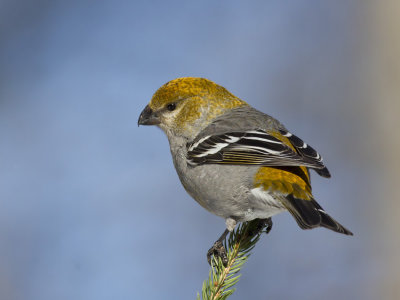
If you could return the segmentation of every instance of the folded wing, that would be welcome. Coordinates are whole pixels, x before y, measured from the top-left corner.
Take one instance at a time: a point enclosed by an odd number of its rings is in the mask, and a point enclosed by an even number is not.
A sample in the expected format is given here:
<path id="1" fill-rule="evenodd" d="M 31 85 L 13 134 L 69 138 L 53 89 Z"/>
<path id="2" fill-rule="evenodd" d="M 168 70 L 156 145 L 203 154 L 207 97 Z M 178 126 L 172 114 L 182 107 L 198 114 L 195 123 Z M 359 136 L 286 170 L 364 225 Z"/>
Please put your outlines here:
<path id="1" fill-rule="evenodd" d="M 239 131 L 206 136 L 195 140 L 191 143 L 187 145 L 188 149 L 187 159 L 191 165 L 212 164 L 227 164 L 250 165 L 277 166 L 304 166 L 314 169 L 322 176 L 329 177 L 329 173 L 323 163 L 320 155 L 311 147 L 306 144 L 299 138 L 286 131 L 280 130 L 281 131 L 268 132 L 261 130 L 247 130 L 249 131 L 237 132 Z"/>

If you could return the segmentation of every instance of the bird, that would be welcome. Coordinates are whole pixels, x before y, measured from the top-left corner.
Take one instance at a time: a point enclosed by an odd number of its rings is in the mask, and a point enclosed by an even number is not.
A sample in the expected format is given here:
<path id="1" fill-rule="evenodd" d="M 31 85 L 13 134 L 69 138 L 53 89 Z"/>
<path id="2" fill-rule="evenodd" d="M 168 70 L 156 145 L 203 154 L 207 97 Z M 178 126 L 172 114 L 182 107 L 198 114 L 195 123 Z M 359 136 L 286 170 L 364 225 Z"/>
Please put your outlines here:
<path id="1" fill-rule="evenodd" d="M 331 176 L 320 155 L 314 148 L 292 133 L 278 120 L 256 109 L 221 86 L 208 79 L 196 77 L 184 77 L 174 79 L 161 86 L 154 94 L 139 116 L 138 125 L 155 125 L 165 132 L 168 139 L 173 162 L 179 178 L 187 193 L 204 208 L 213 214 L 225 219 L 226 229 L 206 254 L 209 262 L 212 255 L 220 257 L 225 264 L 227 259 L 222 242 L 238 223 L 259 220 L 261 226 L 267 226 L 267 233 L 272 227 L 271 217 L 287 210 L 294 218 L 301 229 L 312 229 L 318 227 L 323 227 L 345 235 L 354 234 L 330 216 L 313 198 L 310 177 L 310 170 L 314 170 L 318 175 L 327 178 Z"/>

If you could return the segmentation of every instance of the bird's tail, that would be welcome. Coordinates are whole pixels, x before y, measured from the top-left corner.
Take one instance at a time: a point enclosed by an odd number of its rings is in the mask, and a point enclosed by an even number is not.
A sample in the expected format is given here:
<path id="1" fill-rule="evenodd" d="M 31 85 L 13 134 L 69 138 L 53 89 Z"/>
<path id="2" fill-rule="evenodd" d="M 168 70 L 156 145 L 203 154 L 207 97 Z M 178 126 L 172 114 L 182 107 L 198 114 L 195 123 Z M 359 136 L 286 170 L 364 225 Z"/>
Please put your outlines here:
<path id="1" fill-rule="evenodd" d="M 292 215 L 295 219 L 299 226 L 303 229 L 311 229 L 317 227 L 324 227 L 334 231 L 340 233 L 347 235 L 352 235 L 354 234 L 339 223 L 326 213 L 322 207 L 313 199 L 309 200 L 305 200 L 296 198 L 292 195 L 288 195 L 282 202 L 286 208 Z"/>

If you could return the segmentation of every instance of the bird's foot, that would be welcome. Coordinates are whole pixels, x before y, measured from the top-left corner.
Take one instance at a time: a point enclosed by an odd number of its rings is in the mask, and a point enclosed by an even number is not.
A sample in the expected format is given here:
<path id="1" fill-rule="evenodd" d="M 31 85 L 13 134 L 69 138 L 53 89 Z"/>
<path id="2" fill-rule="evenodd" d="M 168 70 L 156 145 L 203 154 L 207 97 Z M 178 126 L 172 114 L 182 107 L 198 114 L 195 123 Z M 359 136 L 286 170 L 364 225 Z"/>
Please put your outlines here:
<path id="1" fill-rule="evenodd" d="M 254 228 L 253 226 L 249 233 L 249 237 L 253 237 L 257 235 L 263 231 L 265 228 L 265 233 L 267 234 L 271 231 L 273 223 L 272 222 L 271 218 L 266 218 L 268 219 L 259 219 L 255 221 L 258 223 L 256 223 Z"/>
<path id="2" fill-rule="evenodd" d="M 228 262 L 228 259 L 226 250 L 223 244 L 220 240 L 217 240 L 212 247 L 208 250 L 207 255 L 207 260 L 210 265 L 211 265 L 211 257 L 213 256 L 218 259 L 218 257 L 222 259 L 221 260 L 224 266 L 226 267 Z"/>
<path id="3" fill-rule="evenodd" d="M 263 228 L 265 228 L 265 231 L 267 235 L 271 230 L 273 225 L 272 219 L 270 218 L 266 218 L 268 219 L 262 219 L 261 221 L 263 224 Z"/>

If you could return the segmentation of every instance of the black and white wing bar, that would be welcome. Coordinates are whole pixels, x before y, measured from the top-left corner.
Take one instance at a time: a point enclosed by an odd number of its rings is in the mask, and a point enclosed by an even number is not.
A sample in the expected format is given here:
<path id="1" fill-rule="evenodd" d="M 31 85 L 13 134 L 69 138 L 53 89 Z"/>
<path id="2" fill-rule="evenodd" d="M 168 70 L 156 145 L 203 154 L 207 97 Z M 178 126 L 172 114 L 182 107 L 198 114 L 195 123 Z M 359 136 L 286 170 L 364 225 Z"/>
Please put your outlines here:
<path id="1" fill-rule="evenodd" d="M 261 130 L 253 130 L 242 132 L 231 132 L 219 135 L 206 136 L 187 145 L 188 149 L 187 159 L 191 165 L 197 165 L 210 163 L 225 164 L 247 164 L 271 166 L 304 166 L 317 169 L 321 169 L 325 167 L 320 161 L 312 158 L 311 155 L 305 156 L 292 150 L 289 146 L 273 136 Z"/>
<path id="2" fill-rule="evenodd" d="M 280 130 L 279 132 L 284 136 L 288 138 L 291 143 L 296 149 L 298 153 L 302 156 L 310 159 L 314 161 L 323 165 L 322 160 L 323 160 L 320 154 L 313 148 L 310 145 L 306 144 L 303 140 L 289 132 L 288 131 Z M 316 168 L 316 172 L 320 175 L 324 177 L 331 177 L 331 176 L 327 168 L 324 166 L 323 168 L 317 169 Z"/>

